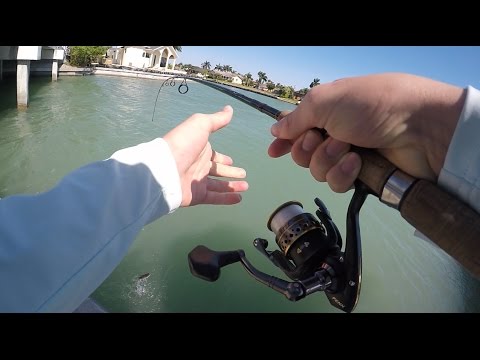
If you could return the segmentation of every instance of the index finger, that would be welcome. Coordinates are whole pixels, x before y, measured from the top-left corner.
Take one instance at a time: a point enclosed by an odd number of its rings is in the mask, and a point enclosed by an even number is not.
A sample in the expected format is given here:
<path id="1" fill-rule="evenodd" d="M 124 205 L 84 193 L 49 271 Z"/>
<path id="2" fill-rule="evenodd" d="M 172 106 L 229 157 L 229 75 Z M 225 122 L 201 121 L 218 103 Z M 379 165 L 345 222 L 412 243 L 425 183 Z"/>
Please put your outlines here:
<path id="1" fill-rule="evenodd" d="M 290 152 L 293 144 L 294 142 L 293 140 L 275 139 L 274 140 L 270 145 L 268 149 L 268 153 L 270 156 L 275 158 L 280 157 Z M 283 110 L 276 116 L 276 120 L 279 121 L 293 111 L 289 110 Z"/>
<path id="2" fill-rule="evenodd" d="M 271 128 L 271 132 L 273 136 L 283 139 L 288 139 L 292 140 L 297 138 L 303 133 L 312 128 L 324 128 L 328 114 L 328 110 L 332 102 L 335 98 L 335 94 L 330 90 L 328 92 L 324 90 L 331 89 L 331 84 L 326 84 L 324 85 L 319 85 L 309 91 L 305 97 L 295 110 L 287 114 L 275 124 Z"/>

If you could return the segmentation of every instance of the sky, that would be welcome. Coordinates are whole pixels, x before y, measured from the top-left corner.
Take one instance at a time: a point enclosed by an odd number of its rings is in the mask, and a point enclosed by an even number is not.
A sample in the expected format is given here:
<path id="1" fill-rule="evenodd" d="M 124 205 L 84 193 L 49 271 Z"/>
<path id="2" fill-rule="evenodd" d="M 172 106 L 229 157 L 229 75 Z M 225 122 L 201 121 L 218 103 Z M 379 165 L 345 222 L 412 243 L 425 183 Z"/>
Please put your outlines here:
<path id="1" fill-rule="evenodd" d="M 293 86 L 295 90 L 299 90 L 310 85 L 314 78 L 320 79 L 320 83 L 330 82 L 340 78 L 386 72 L 405 72 L 426 77 L 463 87 L 470 85 L 480 89 L 480 46 L 183 46 L 176 63 L 190 64 L 200 66 L 204 61 L 209 61 L 212 69 L 218 64 L 232 66 L 234 70 L 242 74 L 250 72 L 255 81 L 258 77 L 257 73 L 261 71 L 265 72 L 268 78 L 275 83 Z"/>

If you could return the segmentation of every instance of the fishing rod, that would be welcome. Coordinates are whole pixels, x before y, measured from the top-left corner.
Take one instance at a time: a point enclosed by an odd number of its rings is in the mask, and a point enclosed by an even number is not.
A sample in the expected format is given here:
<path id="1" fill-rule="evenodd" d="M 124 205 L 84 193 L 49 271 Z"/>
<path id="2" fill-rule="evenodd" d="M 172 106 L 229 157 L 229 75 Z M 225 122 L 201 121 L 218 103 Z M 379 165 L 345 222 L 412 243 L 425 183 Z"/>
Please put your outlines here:
<path id="1" fill-rule="evenodd" d="M 457 261 L 476 277 L 480 279 L 480 254 L 478 242 L 480 238 L 480 215 L 469 206 L 430 181 L 415 178 L 402 171 L 374 150 L 352 146 L 351 150 L 357 152 L 362 160 L 362 167 L 355 184 L 355 189 L 347 211 L 346 241 L 344 252 L 342 237 L 327 208 L 320 199 L 315 198 L 317 218 L 304 211 L 302 203 L 291 201 L 283 204 L 272 213 L 266 227 L 275 234 L 275 240 L 280 250 L 271 251 L 267 250 L 268 243 L 266 239 L 256 238 L 253 242 L 254 246 L 293 281 L 289 282 L 266 274 L 256 269 L 246 258 L 243 250 L 218 252 L 201 245 L 193 249 L 188 256 L 189 266 L 193 275 L 208 281 L 216 281 L 220 274 L 220 268 L 239 261 L 249 274 L 260 282 L 283 294 L 291 301 L 297 301 L 317 291 L 323 291 L 332 305 L 346 312 L 354 311 L 360 292 L 362 268 L 361 239 L 359 221 L 359 213 L 367 195 L 377 196 L 381 202 L 399 211 L 403 218 Z M 282 119 L 282 111 L 223 86 L 209 81 L 188 77 L 192 80 L 211 87 L 247 104 L 277 120 Z M 188 87 L 185 76 L 178 92 L 187 93 Z"/>

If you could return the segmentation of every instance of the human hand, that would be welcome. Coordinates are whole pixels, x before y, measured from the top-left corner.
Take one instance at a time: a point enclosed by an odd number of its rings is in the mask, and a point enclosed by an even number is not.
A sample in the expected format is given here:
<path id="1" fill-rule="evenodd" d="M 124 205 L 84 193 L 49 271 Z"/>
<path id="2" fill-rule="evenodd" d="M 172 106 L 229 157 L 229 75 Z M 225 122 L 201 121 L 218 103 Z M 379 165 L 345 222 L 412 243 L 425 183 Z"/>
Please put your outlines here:
<path id="1" fill-rule="evenodd" d="M 406 74 L 389 73 L 344 79 L 317 86 L 310 90 L 297 108 L 272 126 L 272 135 L 278 138 L 273 141 L 268 150 L 270 156 L 278 157 L 290 152 L 294 161 L 300 166 L 309 167 L 314 178 L 319 181 L 327 181 L 333 191 L 344 192 L 350 189 L 361 168 L 361 160 L 358 154 L 350 151 L 351 144 L 356 146 L 375 149 L 399 168 L 415 177 L 436 181 L 442 166 L 465 100 L 465 90 L 454 86 L 429 79 Z M 330 136 L 325 139 L 314 128 L 324 128 Z"/>
<path id="2" fill-rule="evenodd" d="M 232 205 L 241 201 L 241 195 L 237 193 L 248 190 L 248 183 L 244 181 L 230 181 L 211 178 L 215 177 L 245 178 L 246 172 L 243 168 L 233 167 L 233 160 L 228 156 L 214 151 L 208 141 L 210 134 L 226 126 L 232 118 L 233 110 L 230 106 L 226 106 L 222 111 L 212 114 L 194 114 L 169 132 L 163 138 L 168 144 L 175 159 L 181 180 L 182 198 L 181 206 L 185 207 L 200 204 Z"/>

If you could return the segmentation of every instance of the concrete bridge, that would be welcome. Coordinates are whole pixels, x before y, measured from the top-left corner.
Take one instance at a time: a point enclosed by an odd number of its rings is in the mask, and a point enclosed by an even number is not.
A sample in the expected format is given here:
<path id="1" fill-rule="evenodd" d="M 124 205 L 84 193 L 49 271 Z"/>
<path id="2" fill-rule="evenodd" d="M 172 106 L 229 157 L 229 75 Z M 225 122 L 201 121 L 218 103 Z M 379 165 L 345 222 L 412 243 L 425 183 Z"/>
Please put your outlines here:
<path id="1" fill-rule="evenodd" d="M 25 108 L 28 106 L 29 94 L 29 83 L 30 73 L 49 75 L 51 72 L 52 81 L 56 81 L 58 77 L 58 69 L 65 59 L 65 51 L 63 47 L 59 46 L 0 46 L 0 82 L 5 76 L 16 75 L 17 83 L 17 108 Z"/>

